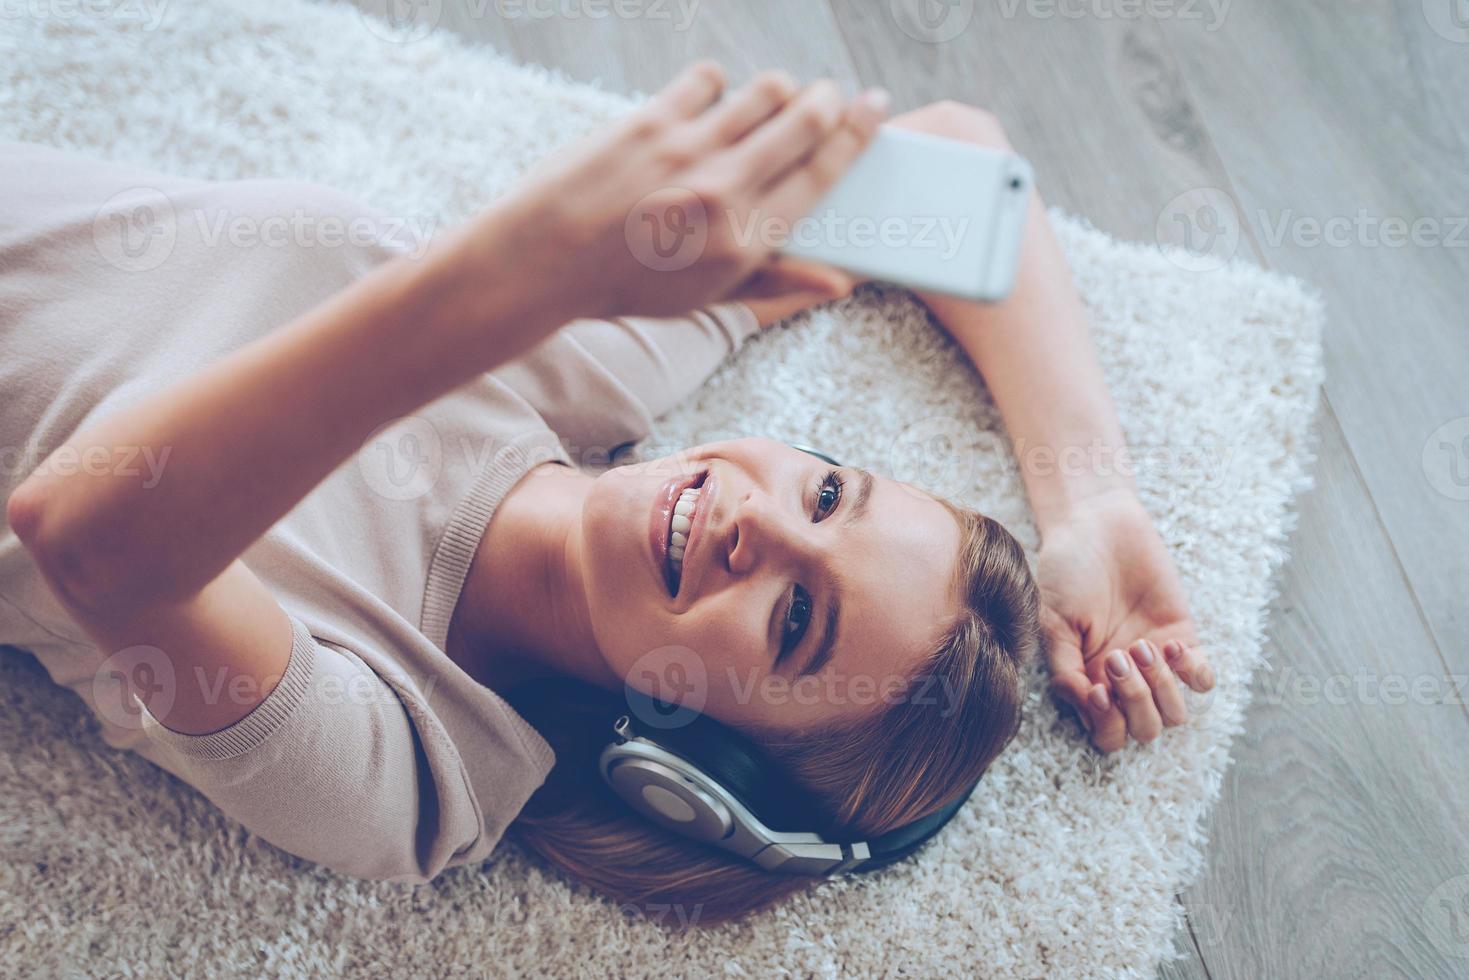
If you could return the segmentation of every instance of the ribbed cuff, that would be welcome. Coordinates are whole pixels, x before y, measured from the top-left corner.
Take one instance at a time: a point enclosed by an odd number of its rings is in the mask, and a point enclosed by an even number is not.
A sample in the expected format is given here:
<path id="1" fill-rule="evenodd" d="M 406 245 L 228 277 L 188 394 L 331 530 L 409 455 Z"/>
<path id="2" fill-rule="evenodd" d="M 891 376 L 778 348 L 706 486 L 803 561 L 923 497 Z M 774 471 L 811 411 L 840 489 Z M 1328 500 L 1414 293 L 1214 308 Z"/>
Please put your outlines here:
<path id="1" fill-rule="evenodd" d="M 757 317 L 745 303 L 738 301 L 728 301 L 707 308 L 706 312 L 714 319 L 729 340 L 731 352 L 738 349 L 748 337 L 759 331 L 760 327 Z"/>
<path id="2" fill-rule="evenodd" d="M 133 698 L 140 712 L 141 727 L 150 741 L 162 744 L 193 757 L 214 760 L 226 759 L 251 751 L 279 729 L 303 700 L 310 687 L 315 660 L 315 640 L 300 619 L 290 617 L 293 634 L 292 646 L 286 669 L 278 684 L 264 700 L 242 719 L 219 731 L 196 735 L 174 731 L 155 718 L 144 703 L 134 693 Z"/>

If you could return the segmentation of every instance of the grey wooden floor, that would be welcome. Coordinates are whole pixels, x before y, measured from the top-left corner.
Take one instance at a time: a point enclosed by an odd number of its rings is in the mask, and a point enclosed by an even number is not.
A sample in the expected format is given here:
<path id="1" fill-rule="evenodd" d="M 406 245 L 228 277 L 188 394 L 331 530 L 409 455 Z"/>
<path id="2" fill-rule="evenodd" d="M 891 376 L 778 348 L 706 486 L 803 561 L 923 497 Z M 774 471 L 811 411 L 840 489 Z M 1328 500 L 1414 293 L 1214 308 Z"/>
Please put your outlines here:
<path id="1" fill-rule="evenodd" d="M 1187 958 L 1162 970 L 1167 977 L 1469 977 L 1469 682 L 1469 329 L 1469 99 L 1469 8 L 1463 0 L 1331 3 L 1321 0 L 838 0 L 557 0 L 538 3 L 444 0 L 438 27 L 620 91 L 652 91 L 693 56 L 717 57 L 736 79 L 768 66 L 889 88 L 898 111 L 949 96 L 992 107 L 1036 169 L 1043 196 L 1120 237 L 1226 248 L 1237 226 L 1239 254 L 1317 285 L 1328 299 L 1327 367 L 1316 490 L 1306 499 L 1270 634 L 1270 659 L 1212 826 L 1209 871 L 1181 896 L 1190 927 L 1176 938 Z"/>

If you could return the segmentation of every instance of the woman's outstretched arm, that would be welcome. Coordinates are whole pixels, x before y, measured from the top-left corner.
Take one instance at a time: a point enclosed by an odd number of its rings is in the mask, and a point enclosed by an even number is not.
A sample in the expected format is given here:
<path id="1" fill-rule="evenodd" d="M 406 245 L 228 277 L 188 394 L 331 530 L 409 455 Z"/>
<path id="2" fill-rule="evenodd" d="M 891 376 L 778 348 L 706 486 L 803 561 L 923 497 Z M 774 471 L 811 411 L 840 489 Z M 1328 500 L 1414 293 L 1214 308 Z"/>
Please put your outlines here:
<path id="1" fill-rule="evenodd" d="M 1188 714 L 1174 675 L 1199 692 L 1212 687 L 1212 673 L 1200 650 L 1186 599 L 1168 553 L 1137 497 L 1124 437 L 1091 337 L 1088 317 L 1039 196 L 1032 192 L 1014 291 L 1000 304 L 978 304 L 934 294 L 919 295 L 978 367 L 1005 420 L 1042 541 L 1037 572 L 1043 596 L 1053 691 L 1078 711 L 1099 749 L 1120 749 L 1128 735 L 1146 742 Z M 940 103 L 894 118 L 894 124 L 1008 151 L 1009 145 L 997 120 L 987 112 L 955 103 Z"/>
<path id="2" fill-rule="evenodd" d="M 242 676 L 259 696 L 220 704 L 181 684 L 165 721 L 181 731 L 204 733 L 235 722 L 271 693 L 292 649 L 288 617 L 261 583 L 237 560 L 241 553 L 359 447 L 373 430 L 532 347 L 561 324 L 579 317 L 678 314 L 730 295 L 768 259 L 768 250 L 737 238 L 732 220 L 755 213 L 796 218 L 805 212 L 866 145 L 882 115 L 883 101 L 871 92 L 849 103 L 829 80 L 800 89 L 784 75 L 766 74 L 722 102 L 723 76 L 716 66 L 695 64 L 635 113 L 541 168 L 536 177 L 416 259 L 396 258 L 285 326 L 157 394 L 75 433 L 63 448 L 84 458 L 122 458 L 144 446 L 169 455 L 158 482 L 146 486 L 130 467 L 38 468 L 7 501 L 7 519 L 62 603 L 98 646 L 109 652 L 144 643 L 166 651 L 179 675 Z M 683 230 L 698 224 L 707 234 L 690 261 L 665 262 L 661 224 Z"/>

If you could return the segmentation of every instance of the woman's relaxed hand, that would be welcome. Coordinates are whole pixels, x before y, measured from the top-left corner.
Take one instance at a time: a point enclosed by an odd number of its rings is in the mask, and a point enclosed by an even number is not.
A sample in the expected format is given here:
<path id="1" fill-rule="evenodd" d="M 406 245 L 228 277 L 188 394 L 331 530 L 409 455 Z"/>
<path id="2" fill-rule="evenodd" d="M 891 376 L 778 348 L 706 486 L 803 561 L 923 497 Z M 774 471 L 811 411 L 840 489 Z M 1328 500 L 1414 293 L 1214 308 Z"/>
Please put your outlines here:
<path id="1" fill-rule="evenodd" d="M 1142 505 L 1129 489 L 1104 492 L 1078 505 L 1069 518 L 1045 530 L 1037 566 L 1053 693 L 1076 709 L 1098 749 L 1111 752 L 1124 746 L 1129 735 L 1145 743 L 1188 718 L 1179 682 L 1202 694 L 1215 684 L 1212 669 L 1198 647 L 1194 624 L 1176 571 L 1164 545 Z"/>
<path id="2" fill-rule="evenodd" d="M 456 244 L 464 254 L 459 265 L 471 280 L 475 262 L 510 264 L 509 274 L 562 321 L 580 316 L 676 315 L 728 297 L 766 265 L 777 245 L 866 147 L 886 112 L 886 95 L 872 90 L 848 101 L 829 79 L 802 88 L 783 72 L 764 73 L 725 98 L 723 73 L 712 63 L 694 64 L 629 116 L 552 159 L 480 218 Z"/>

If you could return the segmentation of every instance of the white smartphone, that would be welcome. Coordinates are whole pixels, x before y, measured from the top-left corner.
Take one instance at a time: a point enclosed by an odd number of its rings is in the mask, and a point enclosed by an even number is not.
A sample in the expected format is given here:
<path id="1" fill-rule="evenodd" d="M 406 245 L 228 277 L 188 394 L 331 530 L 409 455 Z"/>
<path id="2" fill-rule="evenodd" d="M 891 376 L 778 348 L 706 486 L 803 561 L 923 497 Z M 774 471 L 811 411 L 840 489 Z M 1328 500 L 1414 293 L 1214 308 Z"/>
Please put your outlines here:
<path id="1" fill-rule="evenodd" d="M 1025 158 L 959 141 L 883 125 L 870 145 L 806 218 L 794 223 L 779 250 L 784 254 L 821 261 L 865 277 L 974 300 L 994 301 L 1007 297 L 1013 286 L 1033 174 Z"/>

